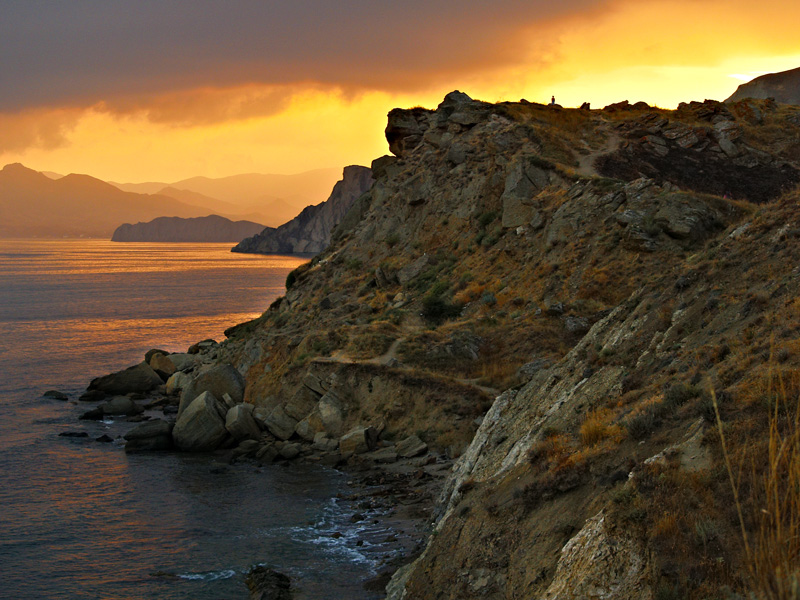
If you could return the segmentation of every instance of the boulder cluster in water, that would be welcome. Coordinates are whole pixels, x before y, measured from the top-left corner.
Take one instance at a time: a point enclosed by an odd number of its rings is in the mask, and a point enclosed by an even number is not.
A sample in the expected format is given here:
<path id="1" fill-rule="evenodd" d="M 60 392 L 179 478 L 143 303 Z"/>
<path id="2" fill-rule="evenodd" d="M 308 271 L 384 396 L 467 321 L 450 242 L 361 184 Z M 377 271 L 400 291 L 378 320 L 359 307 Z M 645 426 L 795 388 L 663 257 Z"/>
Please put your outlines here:
<path id="1" fill-rule="evenodd" d="M 362 455 L 373 463 L 384 464 L 425 455 L 429 448 L 418 436 L 411 435 L 394 444 L 381 440 L 381 430 L 373 426 L 357 426 L 342 433 L 343 407 L 329 384 L 309 372 L 303 381 L 304 393 L 298 394 L 291 400 L 270 410 L 245 401 L 245 379 L 233 365 L 215 360 L 217 343 L 211 339 L 194 345 L 185 353 L 171 353 L 155 349 L 147 352 L 144 362 L 93 380 L 80 400 L 99 402 L 96 407 L 84 413 L 80 418 L 98 420 L 107 417 L 125 417 L 140 424 L 125 434 L 125 451 L 130 452 L 176 450 L 188 452 L 209 452 L 221 449 L 232 450 L 236 458 L 248 457 L 261 463 L 307 457 L 333 466 L 355 455 Z M 161 408 L 164 418 L 150 418 L 144 411 Z"/>

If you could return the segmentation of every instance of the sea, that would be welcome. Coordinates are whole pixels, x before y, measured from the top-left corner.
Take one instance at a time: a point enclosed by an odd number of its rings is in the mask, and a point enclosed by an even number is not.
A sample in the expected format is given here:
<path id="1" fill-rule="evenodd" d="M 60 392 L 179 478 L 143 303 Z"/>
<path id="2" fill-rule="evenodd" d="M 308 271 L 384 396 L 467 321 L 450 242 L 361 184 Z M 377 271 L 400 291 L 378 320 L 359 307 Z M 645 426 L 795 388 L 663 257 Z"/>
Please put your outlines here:
<path id="1" fill-rule="evenodd" d="M 97 240 L 0 240 L 0 599 L 247 599 L 244 573 L 254 565 L 268 565 L 292 578 L 297 599 L 369 599 L 381 596 L 365 592 L 362 583 L 393 557 L 381 540 L 392 535 L 377 518 L 353 523 L 356 506 L 345 498 L 351 490 L 346 475 L 317 465 L 294 463 L 258 467 L 252 464 L 221 465 L 212 456 L 175 453 L 125 455 L 121 436 L 133 426 L 123 418 L 98 422 L 79 421 L 80 414 L 93 406 L 76 400 L 92 378 L 136 364 L 150 347 L 179 352 L 203 338 L 223 339 L 226 327 L 257 317 L 283 292 L 286 275 L 307 258 L 232 254 L 229 244 L 171 244 L 119 243 Z M 68 402 L 41 397 L 51 389 L 67 393 Z M 63 437 L 64 432 L 86 432 L 88 437 Z M 95 440 L 104 434 L 113 439 L 109 444 Z"/>

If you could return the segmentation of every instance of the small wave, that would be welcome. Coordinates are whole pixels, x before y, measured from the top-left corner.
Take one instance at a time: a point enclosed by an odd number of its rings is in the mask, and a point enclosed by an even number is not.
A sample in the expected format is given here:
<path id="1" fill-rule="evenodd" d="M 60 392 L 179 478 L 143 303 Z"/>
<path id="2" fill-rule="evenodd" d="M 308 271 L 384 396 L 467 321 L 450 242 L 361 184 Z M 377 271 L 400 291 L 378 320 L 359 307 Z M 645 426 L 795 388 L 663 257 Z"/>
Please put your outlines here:
<path id="1" fill-rule="evenodd" d="M 178 574 L 178 578 L 187 580 L 198 581 L 196 580 L 205 581 L 210 581 L 230 579 L 236 575 L 236 571 L 231 569 L 227 569 L 220 571 L 216 571 L 201 573 Z"/>

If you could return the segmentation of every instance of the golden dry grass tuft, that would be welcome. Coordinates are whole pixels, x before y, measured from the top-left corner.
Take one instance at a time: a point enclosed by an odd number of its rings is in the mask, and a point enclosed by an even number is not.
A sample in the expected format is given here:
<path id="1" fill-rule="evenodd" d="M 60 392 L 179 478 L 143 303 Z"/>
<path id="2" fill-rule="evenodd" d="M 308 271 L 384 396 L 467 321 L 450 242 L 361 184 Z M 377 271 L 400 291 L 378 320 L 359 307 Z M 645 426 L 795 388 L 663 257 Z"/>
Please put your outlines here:
<path id="1" fill-rule="evenodd" d="M 736 505 L 752 597 L 761 600 L 798 600 L 800 593 L 800 376 L 797 370 L 777 369 L 758 379 L 756 387 L 768 404 L 769 412 L 766 437 L 749 441 L 736 453 L 732 452 L 726 436 L 717 400 L 713 398 L 717 424 L 728 474 Z"/>

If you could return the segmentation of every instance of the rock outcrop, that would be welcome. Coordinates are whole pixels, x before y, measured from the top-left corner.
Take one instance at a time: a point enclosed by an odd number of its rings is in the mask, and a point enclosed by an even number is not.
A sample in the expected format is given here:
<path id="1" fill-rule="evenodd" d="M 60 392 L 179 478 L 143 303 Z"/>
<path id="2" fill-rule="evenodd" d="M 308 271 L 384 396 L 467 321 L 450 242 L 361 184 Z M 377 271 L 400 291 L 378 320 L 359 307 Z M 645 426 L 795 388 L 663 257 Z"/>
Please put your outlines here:
<path id="1" fill-rule="evenodd" d="M 216 215 L 191 218 L 169 217 L 159 217 L 148 222 L 133 224 L 126 223 L 117 227 L 112 236 L 110 241 L 119 242 L 145 242 L 176 243 L 181 242 L 210 243 L 239 242 L 262 231 L 265 227 L 260 224 L 245 220 L 235 221 Z"/>
<path id="2" fill-rule="evenodd" d="M 267 254 L 317 254 L 329 246 L 333 229 L 340 223 L 355 201 L 372 186 L 372 174 L 369 168 L 358 166 L 349 166 L 344 168 L 343 177 L 334 187 L 329 198 L 320 204 L 307 207 L 296 217 L 287 223 L 276 228 L 267 227 L 261 233 L 243 240 L 231 250 L 235 252 Z"/>
<path id="3" fill-rule="evenodd" d="M 787 104 L 800 105 L 800 67 L 786 71 L 762 75 L 746 83 L 741 84 L 737 89 L 725 102 L 729 103 L 750 98 L 755 99 L 766 99 L 771 98 L 780 103 Z"/>

